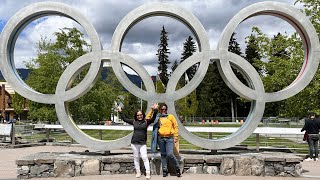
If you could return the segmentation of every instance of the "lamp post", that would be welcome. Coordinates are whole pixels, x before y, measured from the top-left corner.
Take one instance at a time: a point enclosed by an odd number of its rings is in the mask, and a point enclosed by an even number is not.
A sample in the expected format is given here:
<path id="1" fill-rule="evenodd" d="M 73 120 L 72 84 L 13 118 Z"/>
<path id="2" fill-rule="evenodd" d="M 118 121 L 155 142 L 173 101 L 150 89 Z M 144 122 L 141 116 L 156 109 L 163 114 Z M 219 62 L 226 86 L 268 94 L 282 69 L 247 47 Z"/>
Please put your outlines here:
<path id="1" fill-rule="evenodd" d="M 141 111 L 143 107 L 143 102 L 141 97 L 140 99 L 140 107 Z M 142 91 L 142 78 L 141 80 L 140 87 Z"/>

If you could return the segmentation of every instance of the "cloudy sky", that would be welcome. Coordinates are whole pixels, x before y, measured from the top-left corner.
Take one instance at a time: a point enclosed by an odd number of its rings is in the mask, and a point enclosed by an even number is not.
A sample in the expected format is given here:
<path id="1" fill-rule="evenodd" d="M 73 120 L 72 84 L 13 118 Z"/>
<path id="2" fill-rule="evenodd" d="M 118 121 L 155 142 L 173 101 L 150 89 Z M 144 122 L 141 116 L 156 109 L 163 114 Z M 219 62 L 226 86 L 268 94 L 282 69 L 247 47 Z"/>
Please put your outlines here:
<path id="1" fill-rule="evenodd" d="M 169 47 L 171 53 L 169 57 L 170 61 L 180 61 L 181 54 L 183 49 L 183 43 L 188 36 L 192 35 L 190 30 L 181 23 L 176 20 L 166 17 L 151 17 L 140 22 L 130 30 L 124 40 L 122 48 L 122 52 L 126 53 L 135 58 L 140 64 L 144 66 L 151 75 L 155 75 L 157 71 L 157 58 L 156 53 L 158 48 L 160 31 L 164 25 L 169 37 Z M 143 4 L 151 2 L 146 0 L 132 1 L 106 0 L 66 0 L 62 2 L 69 5 L 77 9 L 85 15 L 93 25 L 98 33 L 104 49 L 109 49 L 112 36 L 116 27 L 123 17 L 131 11 Z M 232 17 L 243 8 L 256 2 L 260 2 L 263 0 L 205 0 L 201 1 L 191 0 L 172 0 L 160 2 L 170 3 L 185 8 L 194 14 L 200 21 L 203 25 L 210 39 L 210 43 L 211 49 L 215 49 L 219 38 L 223 29 Z M 17 68 L 24 68 L 27 61 L 36 56 L 37 47 L 36 44 L 42 36 L 54 41 L 53 33 L 64 27 L 78 27 L 77 23 L 64 17 L 54 16 L 39 19 L 31 23 L 23 30 L 18 39 L 15 48 L 15 64 Z M 241 46 L 243 52 L 244 50 L 245 37 L 249 35 L 253 26 L 258 26 L 265 33 L 272 36 L 279 32 L 291 34 L 295 31 L 292 26 L 280 19 L 270 16 L 261 16 L 248 19 L 239 25 L 236 30 L 236 37 Z M 0 0 L 0 33 L 7 22 L 18 11 L 29 4 L 41 1 L 31 0 L 26 0 L 22 1 L 14 0 Z M 273 0 L 286 3 L 301 9 L 301 4 L 294 5 L 294 0 Z"/>

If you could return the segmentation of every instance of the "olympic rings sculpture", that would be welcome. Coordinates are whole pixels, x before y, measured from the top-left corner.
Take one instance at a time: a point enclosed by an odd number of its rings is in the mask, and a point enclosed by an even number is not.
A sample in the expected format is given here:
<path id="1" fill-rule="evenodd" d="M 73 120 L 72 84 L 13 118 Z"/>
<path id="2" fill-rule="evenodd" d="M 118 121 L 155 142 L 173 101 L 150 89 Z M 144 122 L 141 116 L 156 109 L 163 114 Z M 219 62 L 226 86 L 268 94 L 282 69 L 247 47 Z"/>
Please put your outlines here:
<path id="1" fill-rule="evenodd" d="M 87 135 L 81 131 L 73 121 L 68 111 L 67 103 L 80 97 L 90 90 L 97 79 L 99 71 L 104 61 L 110 62 L 115 73 L 121 84 L 134 95 L 147 101 L 149 108 L 153 102 L 166 102 L 169 110 L 178 120 L 173 102 L 184 97 L 190 93 L 198 86 L 205 76 L 209 63 L 216 61 L 221 75 L 226 84 L 237 94 L 252 101 L 251 109 L 247 119 L 240 129 L 232 134 L 223 138 L 214 140 L 201 138 L 191 133 L 178 121 L 180 135 L 194 145 L 208 149 L 224 149 L 239 144 L 251 135 L 262 118 L 266 102 L 279 101 L 290 97 L 298 93 L 308 85 L 317 71 L 320 55 L 320 47 L 317 34 L 313 26 L 307 17 L 297 9 L 286 4 L 277 2 L 262 2 L 251 5 L 243 9 L 232 18 L 225 28 L 215 50 L 211 50 L 206 31 L 197 18 L 191 13 L 180 7 L 162 3 L 151 3 L 143 5 L 133 10 L 124 17 L 118 25 L 113 36 L 110 50 L 103 50 L 98 35 L 93 26 L 80 12 L 71 7 L 61 3 L 51 2 L 40 2 L 28 6 L 20 10 L 8 21 L 1 34 L 0 51 L 0 68 L 5 79 L 14 89 L 18 93 L 26 98 L 39 103 L 55 104 L 57 115 L 61 124 L 69 135 L 79 143 L 91 148 L 99 150 L 109 150 L 116 149 L 129 145 L 132 133 L 119 139 L 111 141 L 98 140 Z M 61 76 L 57 85 L 55 94 L 43 94 L 35 91 L 22 81 L 15 68 L 13 53 L 16 40 L 20 33 L 29 23 L 38 18 L 49 15 L 58 15 L 67 17 L 76 21 L 84 28 L 90 39 L 92 46 L 92 52 L 81 56 L 68 66 Z M 281 91 L 270 93 L 266 93 L 261 79 L 253 66 L 243 58 L 228 51 L 229 40 L 236 27 L 243 21 L 251 17 L 261 15 L 271 15 L 281 18 L 291 24 L 299 34 L 303 41 L 305 53 L 305 60 L 298 76 L 293 83 Z M 156 93 L 154 85 L 146 70 L 131 57 L 121 52 L 121 48 L 124 37 L 131 27 L 142 20 L 152 16 L 169 16 L 182 22 L 193 32 L 199 46 L 199 51 L 179 65 L 172 75 L 170 79 L 165 93 L 161 94 Z M 176 91 L 175 87 L 183 73 L 195 63 L 200 63 L 199 68 L 194 77 L 186 86 Z M 138 88 L 128 79 L 123 70 L 121 64 L 131 67 L 142 79 L 146 87 L 146 91 Z M 90 64 L 89 71 L 83 80 L 75 87 L 71 87 L 72 82 L 82 69 Z M 245 76 L 249 82 L 249 87 L 245 85 L 236 77 L 231 68 L 231 64 L 239 69 Z"/>

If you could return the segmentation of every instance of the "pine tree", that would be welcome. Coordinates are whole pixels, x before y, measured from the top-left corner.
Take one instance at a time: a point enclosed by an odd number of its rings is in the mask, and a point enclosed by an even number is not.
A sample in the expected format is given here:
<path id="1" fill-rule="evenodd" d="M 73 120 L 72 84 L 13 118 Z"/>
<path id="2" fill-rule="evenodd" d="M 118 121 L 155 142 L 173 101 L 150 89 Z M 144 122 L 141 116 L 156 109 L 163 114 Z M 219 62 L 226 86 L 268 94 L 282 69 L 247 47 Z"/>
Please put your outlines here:
<path id="1" fill-rule="evenodd" d="M 197 115 L 203 117 L 225 116 L 230 117 L 231 113 L 230 112 L 230 91 L 231 91 L 225 83 L 219 73 L 216 62 L 214 63 L 209 65 L 207 72 L 203 80 L 197 88 L 196 90 L 198 103 L 201 108 L 197 108 Z"/>
<path id="2" fill-rule="evenodd" d="M 194 42 L 192 37 L 190 35 L 186 40 L 183 45 L 183 51 L 180 63 L 181 63 L 188 58 L 193 55 L 194 52 L 196 52 L 196 47 L 195 42 Z M 198 67 L 198 64 L 195 64 L 186 71 L 187 75 L 189 80 L 191 80 L 196 72 Z"/>
<path id="3" fill-rule="evenodd" d="M 168 68 L 168 64 L 170 64 L 168 57 L 168 54 L 170 54 L 168 47 L 168 39 L 167 33 L 163 25 L 163 28 L 160 34 L 160 44 L 157 46 L 159 47 L 158 52 L 156 55 L 158 56 L 158 64 L 159 62 L 158 70 L 161 81 L 163 82 L 165 86 L 167 85 L 169 78 Z"/>
<path id="4" fill-rule="evenodd" d="M 230 92 L 231 102 L 232 114 L 232 116 L 234 111 L 235 115 L 236 118 L 240 116 L 247 116 L 249 109 L 251 102 L 250 102 L 247 100 L 242 98 L 238 95 L 231 91 L 228 92 Z M 238 42 L 237 41 L 236 36 L 235 38 L 236 33 L 233 33 L 230 39 L 229 44 L 228 51 L 238 55 L 241 56 L 242 56 L 242 54 L 240 46 Z M 233 68 L 232 67 L 233 71 L 239 80 L 244 84 L 248 86 L 248 83 L 245 78 L 238 69 Z"/>
<path id="5" fill-rule="evenodd" d="M 176 59 L 171 67 L 172 71 L 171 72 L 172 74 L 177 67 L 178 67 L 178 63 Z"/>
<path id="6" fill-rule="evenodd" d="M 235 34 L 237 33 L 233 33 L 231 37 L 229 42 L 228 51 L 239 55 L 241 56 L 242 54 L 241 49 L 238 42 L 236 41 Z"/>
<path id="7" fill-rule="evenodd" d="M 258 71 L 256 72 L 263 73 L 262 68 L 257 65 L 258 61 L 259 63 L 261 59 L 262 58 L 260 54 L 257 40 L 255 35 L 253 34 L 252 34 L 246 38 L 246 43 L 247 45 L 245 51 L 245 58 L 249 63 L 253 65 L 253 67 Z"/>

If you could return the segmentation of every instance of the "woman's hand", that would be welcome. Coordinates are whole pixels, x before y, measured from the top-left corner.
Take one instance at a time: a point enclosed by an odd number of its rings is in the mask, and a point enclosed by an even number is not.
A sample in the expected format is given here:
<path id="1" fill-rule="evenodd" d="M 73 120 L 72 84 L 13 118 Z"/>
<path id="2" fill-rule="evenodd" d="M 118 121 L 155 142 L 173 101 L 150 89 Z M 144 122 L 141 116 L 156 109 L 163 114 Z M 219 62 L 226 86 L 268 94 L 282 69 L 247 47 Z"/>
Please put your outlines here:
<path id="1" fill-rule="evenodd" d="M 178 137 L 174 137 L 174 143 L 177 143 L 178 141 Z"/>
<path id="2" fill-rule="evenodd" d="M 122 110 L 121 106 L 118 106 L 117 109 L 118 112 L 122 112 Z"/>
<path id="3" fill-rule="evenodd" d="M 158 109 L 158 105 L 159 107 L 158 103 L 154 103 L 151 107 L 152 110 Z"/>

